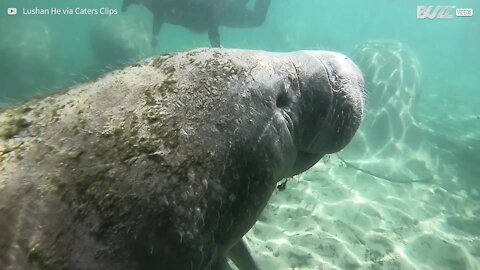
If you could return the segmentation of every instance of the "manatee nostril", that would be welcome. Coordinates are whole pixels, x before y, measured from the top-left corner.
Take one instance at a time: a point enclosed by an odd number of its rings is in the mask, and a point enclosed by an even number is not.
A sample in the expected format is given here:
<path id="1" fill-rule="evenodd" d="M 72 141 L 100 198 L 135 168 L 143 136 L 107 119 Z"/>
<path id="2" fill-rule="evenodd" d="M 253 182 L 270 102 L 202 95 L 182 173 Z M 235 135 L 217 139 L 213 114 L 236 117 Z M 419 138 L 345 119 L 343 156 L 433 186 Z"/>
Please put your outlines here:
<path id="1" fill-rule="evenodd" d="M 279 108 L 284 108 L 288 106 L 290 102 L 288 95 L 284 92 L 282 92 L 277 96 L 276 105 Z"/>

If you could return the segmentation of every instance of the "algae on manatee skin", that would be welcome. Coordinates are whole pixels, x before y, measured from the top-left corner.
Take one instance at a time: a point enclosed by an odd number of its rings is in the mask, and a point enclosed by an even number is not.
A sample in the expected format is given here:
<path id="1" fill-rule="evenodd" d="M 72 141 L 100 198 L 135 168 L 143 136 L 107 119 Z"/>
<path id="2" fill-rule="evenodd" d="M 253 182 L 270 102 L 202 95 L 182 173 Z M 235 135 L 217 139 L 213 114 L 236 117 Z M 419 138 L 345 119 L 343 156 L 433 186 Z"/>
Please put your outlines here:
<path id="1" fill-rule="evenodd" d="M 161 234 L 166 228 L 185 241 L 200 242 L 205 223 L 217 218 L 216 213 L 209 210 L 219 201 L 225 205 L 228 190 L 223 187 L 224 173 L 235 158 L 226 154 L 236 142 L 237 138 L 217 140 L 216 134 L 234 134 L 228 123 L 247 123 L 243 108 L 232 110 L 232 101 L 243 100 L 237 93 L 237 86 L 247 93 L 254 81 L 249 72 L 256 67 L 237 65 L 235 59 L 223 59 L 224 53 L 217 54 L 213 57 L 206 53 L 194 61 L 187 55 L 179 55 L 177 61 L 171 61 L 166 58 L 149 59 L 124 70 L 108 74 L 97 81 L 76 86 L 66 92 L 27 103 L 32 109 L 27 113 L 22 111 L 23 106 L 2 112 L 0 116 L 0 161 L 0 173 L 12 171 L 5 183 L 14 187 L 18 183 L 27 183 L 22 200 L 10 199 L 9 204 L 14 214 L 12 220 L 22 221 L 21 210 L 33 206 L 54 213 L 44 219 L 45 214 L 40 211 L 42 226 L 25 226 L 19 234 L 33 236 L 31 244 L 25 241 L 21 243 L 14 238 L 6 241 L 7 250 L 16 245 L 21 246 L 32 261 L 46 269 L 63 269 L 70 266 L 69 256 L 104 259 L 110 269 L 137 269 L 134 264 L 124 265 L 123 259 L 142 249 L 153 250 L 156 241 L 151 232 Z M 226 159 L 228 164 L 221 170 L 215 164 Z M 11 150 L 16 141 L 22 143 Z M 41 239 L 35 238 L 39 233 L 43 234 Z M 79 245 L 89 247 L 76 250 Z M 21 153 L 23 160 L 17 158 Z M 96 265 L 89 268 L 97 269 Z"/>
<path id="2" fill-rule="evenodd" d="M 171 92 L 175 91 L 175 87 L 174 87 L 177 82 L 177 81 L 174 76 L 176 69 L 173 63 L 164 63 L 159 67 L 162 71 L 162 72 L 165 76 L 166 77 L 161 84 L 161 86 L 160 90 L 165 90 L 169 92 Z"/>

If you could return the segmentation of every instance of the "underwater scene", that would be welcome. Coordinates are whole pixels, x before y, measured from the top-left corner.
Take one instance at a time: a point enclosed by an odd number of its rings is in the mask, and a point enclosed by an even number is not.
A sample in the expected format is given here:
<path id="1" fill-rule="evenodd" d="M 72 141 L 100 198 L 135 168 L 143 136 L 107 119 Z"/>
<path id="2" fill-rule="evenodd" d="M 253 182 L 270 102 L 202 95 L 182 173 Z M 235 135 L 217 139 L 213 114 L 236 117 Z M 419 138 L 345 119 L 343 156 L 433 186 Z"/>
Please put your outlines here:
<path id="1" fill-rule="evenodd" d="M 95 269 L 143 270 L 158 269 L 214 269 L 423 270 L 480 270 L 480 14 L 480 0 L 333 1 L 301 0 L 0 0 L 0 270 Z"/>

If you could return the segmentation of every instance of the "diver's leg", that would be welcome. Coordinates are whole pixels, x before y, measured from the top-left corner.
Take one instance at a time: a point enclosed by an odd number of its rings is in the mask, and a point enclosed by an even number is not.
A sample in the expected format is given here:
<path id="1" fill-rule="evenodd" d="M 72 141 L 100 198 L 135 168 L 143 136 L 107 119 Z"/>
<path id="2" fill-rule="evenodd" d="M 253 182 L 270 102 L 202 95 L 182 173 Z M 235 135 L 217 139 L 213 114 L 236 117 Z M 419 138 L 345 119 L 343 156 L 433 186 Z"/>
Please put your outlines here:
<path id="1" fill-rule="evenodd" d="M 259 269 L 251 255 L 243 239 L 242 239 L 234 245 L 228 252 L 228 256 L 235 264 L 240 270 L 257 270 Z"/>
<path id="2" fill-rule="evenodd" d="M 160 15 L 156 14 L 154 14 L 153 19 L 152 31 L 151 44 L 153 48 L 157 47 L 158 43 L 158 36 L 160 32 L 161 28 L 163 24 L 163 20 Z"/>
<path id="3" fill-rule="evenodd" d="M 254 26 L 259 26 L 264 23 L 268 10 L 270 6 L 271 0 L 256 0 L 252 16 L 252 23 L 256 25 Z"/>
<path id="4" fill-rule="evenodd" d="M 211 46 L 217 48 L 221 47 L 220 38 L 218 27 L 219 26 L 210 26 L 208 30 L 208 35 L 210 42 Z"/>
<path id="5" fill-rule="evenodd" d="M 235 5 L 231 5 L 225 8 L 221 16 L 221 25 L 232 27 L 242 28 L 249 27 L 255 27 L 259 26 L 263 24 L 266 18 L 270 4 L 271 0 L 256 0 L 255 5 L 253 11 L 245 6 Z"/>

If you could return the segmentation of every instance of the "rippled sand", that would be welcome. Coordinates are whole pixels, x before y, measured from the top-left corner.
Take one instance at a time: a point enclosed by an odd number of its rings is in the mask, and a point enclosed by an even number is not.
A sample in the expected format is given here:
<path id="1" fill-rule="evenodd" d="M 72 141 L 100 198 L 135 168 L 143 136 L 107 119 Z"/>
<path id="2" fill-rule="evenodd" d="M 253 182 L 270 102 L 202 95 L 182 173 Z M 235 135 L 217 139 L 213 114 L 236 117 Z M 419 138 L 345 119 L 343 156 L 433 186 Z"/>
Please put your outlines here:
<path id="1" fill-rule="evenodd" d="M 452 194 L 433 184 L 397 184 L 383 181 L 345 167 L 333 156 L 328 162 L 318 164 L 306 173 L 288 182 L 286 190 L 277 192 L 253 229 L 247 234 L 246 238 L 261 269 L 459 269 L 480 269 L 480 205 L 463 194 Z"/>

